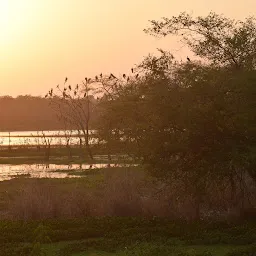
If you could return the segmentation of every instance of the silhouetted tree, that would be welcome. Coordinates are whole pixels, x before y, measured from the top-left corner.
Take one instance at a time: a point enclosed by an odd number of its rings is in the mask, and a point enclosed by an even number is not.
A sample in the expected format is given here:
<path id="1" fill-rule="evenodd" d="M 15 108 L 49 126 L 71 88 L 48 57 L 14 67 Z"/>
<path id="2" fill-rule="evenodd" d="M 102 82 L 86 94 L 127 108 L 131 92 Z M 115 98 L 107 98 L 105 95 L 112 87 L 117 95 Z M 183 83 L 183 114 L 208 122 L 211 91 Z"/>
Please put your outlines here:
<path id="1" fill-rule="evenodd" d="M 108 99 L 105 103 L 105 118 L 112 125 L 111 131 L 116 130 L 119 137 L 126 146 L 126 150 L 133 151 L 134 155 L 140 156 L 142 162 L 150 166 L 151 172 L 158 177 L 170 182 L 179 180 L 185 189 L 182 193 L 187 196 L 191 196 L 194 201 L 195 217 L 200 218 L 203 202 L 213 184 L 220 187 L 225 185 L 231 187 L 231 193 L 235 193 L 234 204 L 243 208 L 249 203 L 248 196 L 248 181 L 255 178 L 256 143 L 255 138 L 255 114 L 256 109 L 255 92 L 256 73 L 255 68 L 255 50 L 256 37 L 254 20 L 250 18 L 243 22 L 236 22 L 212 13 L 208 16 L 194 19 L 188 15 L 184 14 L 160 22 L 152 21 L 152 27 L 146 31 L 157 35 L 178 34 L 182 32 L 186 42 L 195 54 L 201 57 L 203 61 L 190 61 L 178 64 L 170 53 L 160 50 L 160 57 L 149 55 L 138 67 L 139 79 L 116 84 L 108 87 L 107 94 Z M 128 75 L 123 75 L 123 81 Z"/>
<path id="2" fill-rule="evenodd" d="M 67 88 L 65 85 L 68 80 L 66 77 L 63 89 L 57 86 L 56 90 L 51 89 L 47 95 L 51 100 L 51 106 L 55 109 L 59 119 L 64 123 L 65 127 L 70 129 L 74 127 L 77 130 L 81 131 L 89 157 L 93 160 L 93 155 L 89 141 L 90 139 L 90 129 L 91 115 L 93 111 L 93 106 L 95 102 L 94 98 L 92 94 L 93 90 L 90 87 L 90 80 L 86 78 L 79 86 L 78 84 L 72 88 L 70 84 Z"/>
<path id="3" fill-rule="evenodd" d="M 256 62 L 256 23 L 255 18 L 251 17 L 248 18 L 244 21 L 237 21 L 212 12 L 208 16 L 204 17 L 200 16 L 195 18 L 184 12 L 178 16 L 174 16 L 170 18 L 163 18 L 159 21 L 151 20 L 151 26 L 143 31 L 155 36 L 164 37 L 168 35 L 177 35 L 182 37 L 184 43 L 189 46 L 193 53 L 204 59 L 209 63 L 219 66 L 228 66 L 234 67 L 237 69 L 243 68 L 251 70 L 255 68 Z"/>

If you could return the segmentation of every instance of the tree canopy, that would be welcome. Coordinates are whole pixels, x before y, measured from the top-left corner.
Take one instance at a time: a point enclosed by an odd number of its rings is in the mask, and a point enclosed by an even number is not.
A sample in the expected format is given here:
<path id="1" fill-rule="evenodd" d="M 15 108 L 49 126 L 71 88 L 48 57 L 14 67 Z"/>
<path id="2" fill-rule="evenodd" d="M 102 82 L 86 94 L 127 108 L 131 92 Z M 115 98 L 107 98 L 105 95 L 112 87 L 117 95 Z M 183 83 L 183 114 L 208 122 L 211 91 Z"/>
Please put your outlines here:
<path id="1" fill-rule="evenodd" d="M 255 136 L 256 88 L 255 56 L 256 52 L 256 24 L 254 18 L 247 18 L 244 22 L 232 20 L 211 12 L 208 16 L 193 18 L 185 12 L 176 17 L 164 18 L 160 21 L 151 21 L 151 26 L 145 31 L 156 36 L 180 35 L 196 56 L 201 57 L 202 61 L 190 61 L 177 63 L 171 53 L 160 50 L 160 56 L 148 55 L 135 70 L 140 74 L 139 79 L 131 79 L 118 91 L 114 89 L 115 99 L 104 103 L 105 117 L 117 129 L 121 132 L 122 141 L 133 154 L 140 157 L 143 163 L 148 165 L 153 174 L 167 181 L 180 180 L 186 189 L 185 195 L 192 195 L 196 202 L 198 215 L 200 211 L 199 205 L 207 191 L 214 184 L 218 186 L 230 186 L 232 193 L 239 193 L 236 203 L 245 202 L 245 192 L 250 179 L 255 180 L 256 144 Z"/>
<path id="2" fill-rule="evenodd" d="M 151 26 L 144 31 L 155 36 L 177 35 L 182 37 L 183 41 L 202 61 L 195 61 L 188 58 L 187 62 L 178 63 L 170 52 L 159 50 L 159 56 L 149 55 L 135 68 L 131 68 L 131 74 L 123 74 L 120 78 L 112 74 L 105 76 L 100 75 L 90 80 L 90 84 L 94 84 L 98 86 L 97 92 L 101 95 L 97 102 L 98 119 L 97 128 L 105 143 L 109 146 L 109 151 L 114 146 L 125 148 L 127 153 L 133 156 L 142 163 L 149 167 L 151 173 L 169 183 L 175 182 L 180 185 L 178 189 L 184 188 L 183 195 L 192 199 L 195 203 L 196 216 L 200 216 L 200 205 L 213 186 L 224 189 L 230 188 L 231 193 L 222 197 L 241 207 L 250 202 L 247 192 L 248 185 L 251 181 L 256 182 L 256 172 L 255 168 L 256 158 L 256 96 L 256 74 L 255 70 L 256 52 L 256 26 L 255 19 L 250 17 L 243 21 L 237 21 L 212 13 L 205 17 L 193 17 L 183 12 L 178 17 L 164 18 L 159 21 L 151 21 Z"/>
<path id="3" fill-rule="evenodd" d="M 169 35 L 176 35 L 181 36 L 185 44 L 187 44 L 196 55 L 208 61 L 212 64 L 219 66 L 231 66 L 237 69 L 241 68 L 245 68 L 250 70 L 255 68 L 256 52 L 256 22 L 254 17 L 250 17 L 243 21 L 237 21 L 212 12 L 206 17 L 201 16 L 194 18 L 190 15 L 184 12 L 177 16 L 169 18 L 164 18 L 159 21 L 152 20 L 149 28 L 145 29 L 145 32 L 153 35 L 162 37 Z"/>

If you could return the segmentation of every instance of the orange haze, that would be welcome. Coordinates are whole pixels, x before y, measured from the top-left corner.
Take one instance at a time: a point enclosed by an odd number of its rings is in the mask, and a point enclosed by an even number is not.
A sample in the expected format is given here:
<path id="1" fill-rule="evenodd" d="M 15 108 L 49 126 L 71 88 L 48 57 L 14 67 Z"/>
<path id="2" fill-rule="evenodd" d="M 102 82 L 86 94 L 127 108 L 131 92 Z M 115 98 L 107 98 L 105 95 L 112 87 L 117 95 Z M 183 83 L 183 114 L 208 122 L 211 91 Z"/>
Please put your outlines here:
<path id="1" fill-rule="evenodd" d="M 256 6 L 256 0 L 237 1 L 229 0 L 144 0 L 35 0 L 0 0 L 0 95 L 10 95 L 15 96 L 21 94 L 43 95 L 50 87 L 62 82 L 65 76 L 69 77 L 72 83 L 80 82 L 84 76 L 91 76 L 101 72 L 113 72 L 117 73 L 126 72 L 150 52 L 154 52 L 157 47 L 161 47 L 171 50 L 179 59 L 186 55 L 177 42 L 168 38 L 161 41 L 144 34 L 143 30 L 148 24 L 148 19 L 156 19 L 166 16 L 177 15 L 184 10 L 195 15 L 203 15 L 213 11 L 235 18 L 242 19 L 247 16 L 255 14 Z"/>

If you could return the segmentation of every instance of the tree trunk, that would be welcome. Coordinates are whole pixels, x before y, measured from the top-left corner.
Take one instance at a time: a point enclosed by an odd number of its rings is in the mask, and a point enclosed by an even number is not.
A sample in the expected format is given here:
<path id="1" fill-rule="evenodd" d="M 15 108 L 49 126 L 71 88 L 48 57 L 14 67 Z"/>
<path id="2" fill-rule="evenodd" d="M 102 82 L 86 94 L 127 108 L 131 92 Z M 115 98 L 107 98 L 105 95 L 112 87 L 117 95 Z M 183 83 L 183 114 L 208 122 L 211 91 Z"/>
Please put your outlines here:
<path id="1" fill-rule="evenodd" d="M 67 144 L 66 147 L 68 152 L 68 156 L 69 160 L 72 160 L 72 152 L 71 148 L 69 144 Z"/>
<path id="2" fill-rule="evenodd" d="M 195 220 L 198 221 L 200 220 L 201 216 L 201 197 L 198 195 L 196 195 L 195 202 Z"/>
<path id="3" fill-rule="evenodd" d="M 107 141 L 107 146 L 106 144 L 107 149 L 107 153 L 109 162 L 112 160 L 111 157 L 110 144 L 110 136 L 108 136 Z"/>
<path id="4" fill-rule="evenodd" d="M 196 187 L 195 195 L 194 196 L 195 210 L 195 214 L 194 218 L 196 221 L 200 221 L 201 217 L 201 208 L 202 196 L 200 188 Z"/>
<path id="5" fill-rule="evenodd" d="M 89 143 L 89 127 L 87 123 L 86 127 L 85 140 L 85 142 L 87 151 L 90 158 L 92 160 L 94 159 L 93 156 Z"/>
<path id="6" fill-rule="evenodd" d="M 46 144 L 45 155 L 45 161 L 49 161 L 50 157 L 50 150 L 51 148 L 49 143 L 47 146 Z"/>
<path id="7" fill-rule="evenodd" d="M 84 159 L 83 144 L 82 139 L 83 138 L 79 137 L 79 153 L 80 159 Z"/>
<path id="8" fill-rule="evenodd" d="M 231 173 L 229 177 L 229 178 L 231 189 L 231 202 L 232 206 L 234 206 L 236 199 L 236 185 L 234 179 L 234 177 Z"/>
<path id="9" fill-rule="evenodd" d="M 90 146 L 88 142 L 86 142 L 86 146 L 88 154 L 91 160 L 95 159 L 93 157 L 93 156 Z"/>

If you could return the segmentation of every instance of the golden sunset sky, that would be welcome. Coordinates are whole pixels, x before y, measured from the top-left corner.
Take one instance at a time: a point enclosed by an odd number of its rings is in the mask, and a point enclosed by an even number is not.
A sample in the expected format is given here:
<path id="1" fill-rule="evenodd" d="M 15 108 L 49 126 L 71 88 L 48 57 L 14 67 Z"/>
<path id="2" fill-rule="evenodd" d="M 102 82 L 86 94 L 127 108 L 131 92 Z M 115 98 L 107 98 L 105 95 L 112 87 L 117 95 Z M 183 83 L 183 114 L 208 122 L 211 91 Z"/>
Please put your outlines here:
<path id="1" fill-rule="evenodd" d="M 131 67 L 138 63 L 149 53 L 153 53 L 158 46 L 170 50 L 178 58 L 184 58 L 186 51 L 181 49 L 179 43 L 169 37 L 163 40 L 151 37 L 142 31 L 149 23 L 149 19 L 158 19 L 164 16 L 169 17 L 185 11 L 195 15 L 206 15 L 212 11 L 237 19 L 243 19 L 250 15 L 256 15 L 256 0 L 237 1 L 226 0 L 116 0 L 0 0 L 0 95 L 9 95 L 16 96 L 21 94 L 42 95 L 46 93 L 48 89 L 62 83 L 65 77 L 69 77 L 71 83 L 77 84 L 86 76 L 93 76 L 101 72 L 113 72 L 117 74 L 129 71 Z"/>

